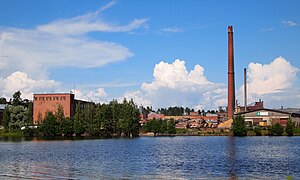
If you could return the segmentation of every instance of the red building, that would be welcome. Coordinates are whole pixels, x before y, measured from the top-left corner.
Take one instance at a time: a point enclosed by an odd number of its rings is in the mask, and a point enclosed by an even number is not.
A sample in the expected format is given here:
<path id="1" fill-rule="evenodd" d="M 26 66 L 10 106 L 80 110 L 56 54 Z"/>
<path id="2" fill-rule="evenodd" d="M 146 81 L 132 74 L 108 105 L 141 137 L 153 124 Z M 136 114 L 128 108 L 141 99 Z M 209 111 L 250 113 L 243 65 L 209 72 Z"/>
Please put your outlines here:
<path id="1" fill-rule="evenodd" d="M 33 101 L 33 120 L 34 124 L 38 124 L 40 122 L 37 122 L 43 120 L 45 116 L 48 111 L 52 111 L 54 113 L 56 112 L 59 105 L 62 105 L 64 112 L 64 116 L 66 117 L 70 117 L 74 116 L 76 107 L 75 99 L 74 98 L 74 94 L 68 93 L 56 93 L 52 94 L 34 94 Z"/>
<path id="2" fill-rule="evenodd" d="M 95 103 L 80 100 L 76 100 L 74 94 L 70 93 L 51 93 L 49 94 L 34 94 L 33 97 L 33 123 L 35 124 L 42 123 L 47 112 L 51 111 L 51 112 L 55 113 L 57 110 L 59 105 L 62 105 L 64 112 L 64 116 L 67 117 L 72 117 L 75 115 L 76 107 L 77 104 L 80 103 L 81 108 L 87 107 L 85 106 L 89 104 L 93 104 Z"/>

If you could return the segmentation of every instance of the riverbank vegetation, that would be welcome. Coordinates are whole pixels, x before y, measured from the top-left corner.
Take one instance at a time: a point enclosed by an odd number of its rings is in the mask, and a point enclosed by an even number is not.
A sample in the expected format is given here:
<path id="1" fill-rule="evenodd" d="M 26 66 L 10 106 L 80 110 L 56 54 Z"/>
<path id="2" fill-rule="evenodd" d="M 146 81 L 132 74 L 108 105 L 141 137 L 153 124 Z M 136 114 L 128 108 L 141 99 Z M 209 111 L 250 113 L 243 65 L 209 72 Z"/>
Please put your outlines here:
<path id="1" fill-rule="evenodd" d="M 61 105 L 58 107 L 56 112 L 48 111 L 43 119 L 41 114 L 38 120 L 40 123 L 37 125 L 33 125 L 33 103 L 28 100 L 22 100 L 20 90 L 13 95 L 13 99 L 10 100 L 3 113 L 3 117 L 2 124 L 4 129 L 0 136 L 8 136 L 17 134 L 27 136 L 57 136 L 55 135 L 72 136 L 76 135 L 79 136 L 98 136 L 105 137 L 120 136 L 133 137 L 139 135 L 140 128 L 139 119 L 140 121 L 139 110 L 132 100 L 128 101 L 125 98 L 121 104 L 115 100 L 112 101 L 108 104 L 93 104 L 93 103 L 81 105 L 77 103 L 75 116 L 71 118 L 64 117 L 64 111 Z M 22 126 L 24 130 L 21 131 Z"/>
<path id="2" fill-rule="evenodd" d="M 151 120 L 148 123 L 143 126 L 142 127 L 140 132 L 143 133 L 147 133 L 151 132 L 155 134 L 153 135 L 156 136 L 158 134 L 165 134 L 174 135 L 176 134 L 176 130 L 175 123 L 174 119 L 171 119 L 167 121 L 166 120 L 156 119 L 155 118 Z"/>
<path id="3" fill-rule="evenodd" d="M 277 123 L 274 124 L 267 127 L 263 128 L 259 126 L 252 127 L 251 125 L 246 126 L 245 120 L 243 116 L 239 115 L 240 116 L 235 117 L 233 121 L 232 127 L 232 131 L 234 136 L 263 136 L 280 136 L 285 135 L 287 136 L 300 135 L 298 132 L 300 129 L 295 127 L 295 123 L 290 119 L 288 121 L 286 127 L 283 127 L 281 124 Z"/>
<path id="4" fill-rule="evenodd" d="M 246 125 L 245 120 L 243 116 L 238 116 L 234 119 L 231 130 L 227 130 L 214 128 L 188 128 L 186 129 L 176 128 L 174 119 L 165 120 L 157 119 L 153 119 L 143 126 L 139 125 L 140 117 L 139 111 L 133 100 L 124 100 L 120 103 L 114 100 L 107 104 L 77 104 L 74 117 L 64 117 L 64 110 L 62 106 L 58 106 L 56 112 L 47 112 L 43 118 L 39 114 L 39 124 L 33 125 L 33 102 L 29 100 L 21 98 L 21 92 L 18 91 L 13 94 L 13 98 L 7 102 L 5 98 L 0 98 L 1 103 L 8 104 L 5 108 L 3 113 L 3 117 L 0 128 L 0 136 L 9 136 L 13 137 L 28 136 L 89 136 L 112 137 L 121 137 L 119 136 L 130 137 L 139 136 L 139 134 L 146 134 L 151 132 L 155 135 L 208 135 L 217 136 L 222 135 L 247 136 L 275 136 L 288 135 L 286 136 L 300 135 L 300 128 L 295 128 L 295 123 L 289 120 L 286 127 L 282 127 L 279 123 L 266 127 Z M 195 111 L 187 108 L 177 107 L 171 107 L 169 108 L 161 108 L 158 112 L 164 112 L 171 115 L 186 113 Z M 149 107 L 147 109 L 152 110 Z M 206 112 L 200 112 L 204 114 Z"/>

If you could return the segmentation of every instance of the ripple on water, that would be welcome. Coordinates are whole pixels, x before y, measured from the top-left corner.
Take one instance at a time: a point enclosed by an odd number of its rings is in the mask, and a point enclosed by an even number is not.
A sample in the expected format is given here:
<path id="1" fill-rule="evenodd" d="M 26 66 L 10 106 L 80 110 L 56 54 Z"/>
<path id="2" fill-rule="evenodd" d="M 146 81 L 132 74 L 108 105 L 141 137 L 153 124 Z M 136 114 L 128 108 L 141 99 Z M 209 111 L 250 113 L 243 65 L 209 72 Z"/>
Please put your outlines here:
<path id="1" fill-rule="evenodd" d="M 284 179 L 289 175 L 296 179 L 300 178 L 300 159 L 298 155 L 300 154 L 300 137 L 243 137 L 245 138 L 226 137 L 141 137 L 143 138 L 68 141 L 30 141 L 6 142 L 0 141 L 0 178 L 32 179 L 226 179 L 230 178 L 249 179 Z"/>

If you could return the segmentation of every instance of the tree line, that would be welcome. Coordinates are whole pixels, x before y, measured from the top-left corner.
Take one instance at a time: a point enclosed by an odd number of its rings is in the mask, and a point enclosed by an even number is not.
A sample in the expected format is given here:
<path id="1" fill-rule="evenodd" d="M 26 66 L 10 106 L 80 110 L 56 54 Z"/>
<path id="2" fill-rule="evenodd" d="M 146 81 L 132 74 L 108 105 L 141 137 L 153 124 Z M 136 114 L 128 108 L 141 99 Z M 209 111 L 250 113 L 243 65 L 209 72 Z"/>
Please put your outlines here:
<path id="1" fill-rule="evenodd" d="M 159 133 L 162 134 L 176 134 L 176 127 L 174 119 L 167 120 L 157 119 L 153 118 L 155 119 L 152 119 L 144 125 L 142 126 L 141 131 L 143 133 L 153 132 L 155 136 Z"/>
<path id="2" fill-rule="evenodd" d="M 139 111 L 132 99 L 128 101 L 125 98 L 121 104 L 115 100 L 114 100 L 107 104 L 96 104 L 90 103 L 83 106 L 80 103 L 76 105 L 76 111 L 74 117 L 65 117 L 63 106 L 59 105 L 56 112 L 47 112 L 43 119 L 41 114 L 39 114 L 37 128 L 32 128 L 33 123 L 32 119 L 33 113 L 33 104 L 30 100 L 26 106 L 21 98 L 21 94 L 19 91 L 15 93 L 11 104 L 6 107 L 3 114 L 3 125 L 5 130 L 10 131 L 17 131 L 21 129 L 21 127 L 25 126 L 24 135 L 29 136 L 48 136 L 63 135 L 67 136 L 76 135 L 84 135 L 108 137 L 117 136 L 135 137 L 139 135 L 140 126 L 139 121 L 140 120 Z"/>
<path id="3" fill-rule="evenodd" d="M 206 110 L 201 110 L 195 111 L 192 107 L 192 109 L 188 107 L 181 107 L 177 106 L 165 108 L 158 108 L 157 111 L 155 111 L 152 109 L 153 108 L 148 106 L 145 108 L 143 108 L 143 112 L 145 112 L 145 114 L 148 114 L 152 112 L 156 112 L 158 114 L 163 114 L 167 116 L 177 116 L 190 115 L 191 112 L 198 112 L 199 115 L 203 115 L 204 116 L 208 113 L 215 114 L 219 112 L 224 112 L 224 110 L 222 110 L 222 108 L 218 110 L 210 110 L 204 111 Z"/>

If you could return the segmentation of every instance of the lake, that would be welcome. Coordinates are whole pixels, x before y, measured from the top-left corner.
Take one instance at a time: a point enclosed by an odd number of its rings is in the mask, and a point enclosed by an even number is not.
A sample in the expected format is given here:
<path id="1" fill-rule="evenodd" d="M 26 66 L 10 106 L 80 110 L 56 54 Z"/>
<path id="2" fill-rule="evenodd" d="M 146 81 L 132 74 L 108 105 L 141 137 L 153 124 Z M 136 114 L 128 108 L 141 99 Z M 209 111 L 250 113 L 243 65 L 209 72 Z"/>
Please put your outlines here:
<path id="1" fill-rule="evenodd" d="M 215 136 L 208 137 L 202 136 L 179 137 L 142 137 L 130 139 L 121 138 L 115 139 L 48 140 L 30 139 L 0 139 L 0 179 L 7 179 L 12 178 L 21 179 L 237 179 L 285 179 L 288 175 L 295 179 L 300 179 L 300 137 L 269 137 L 265 136 L 261 137 L 237 137 Z"/>

